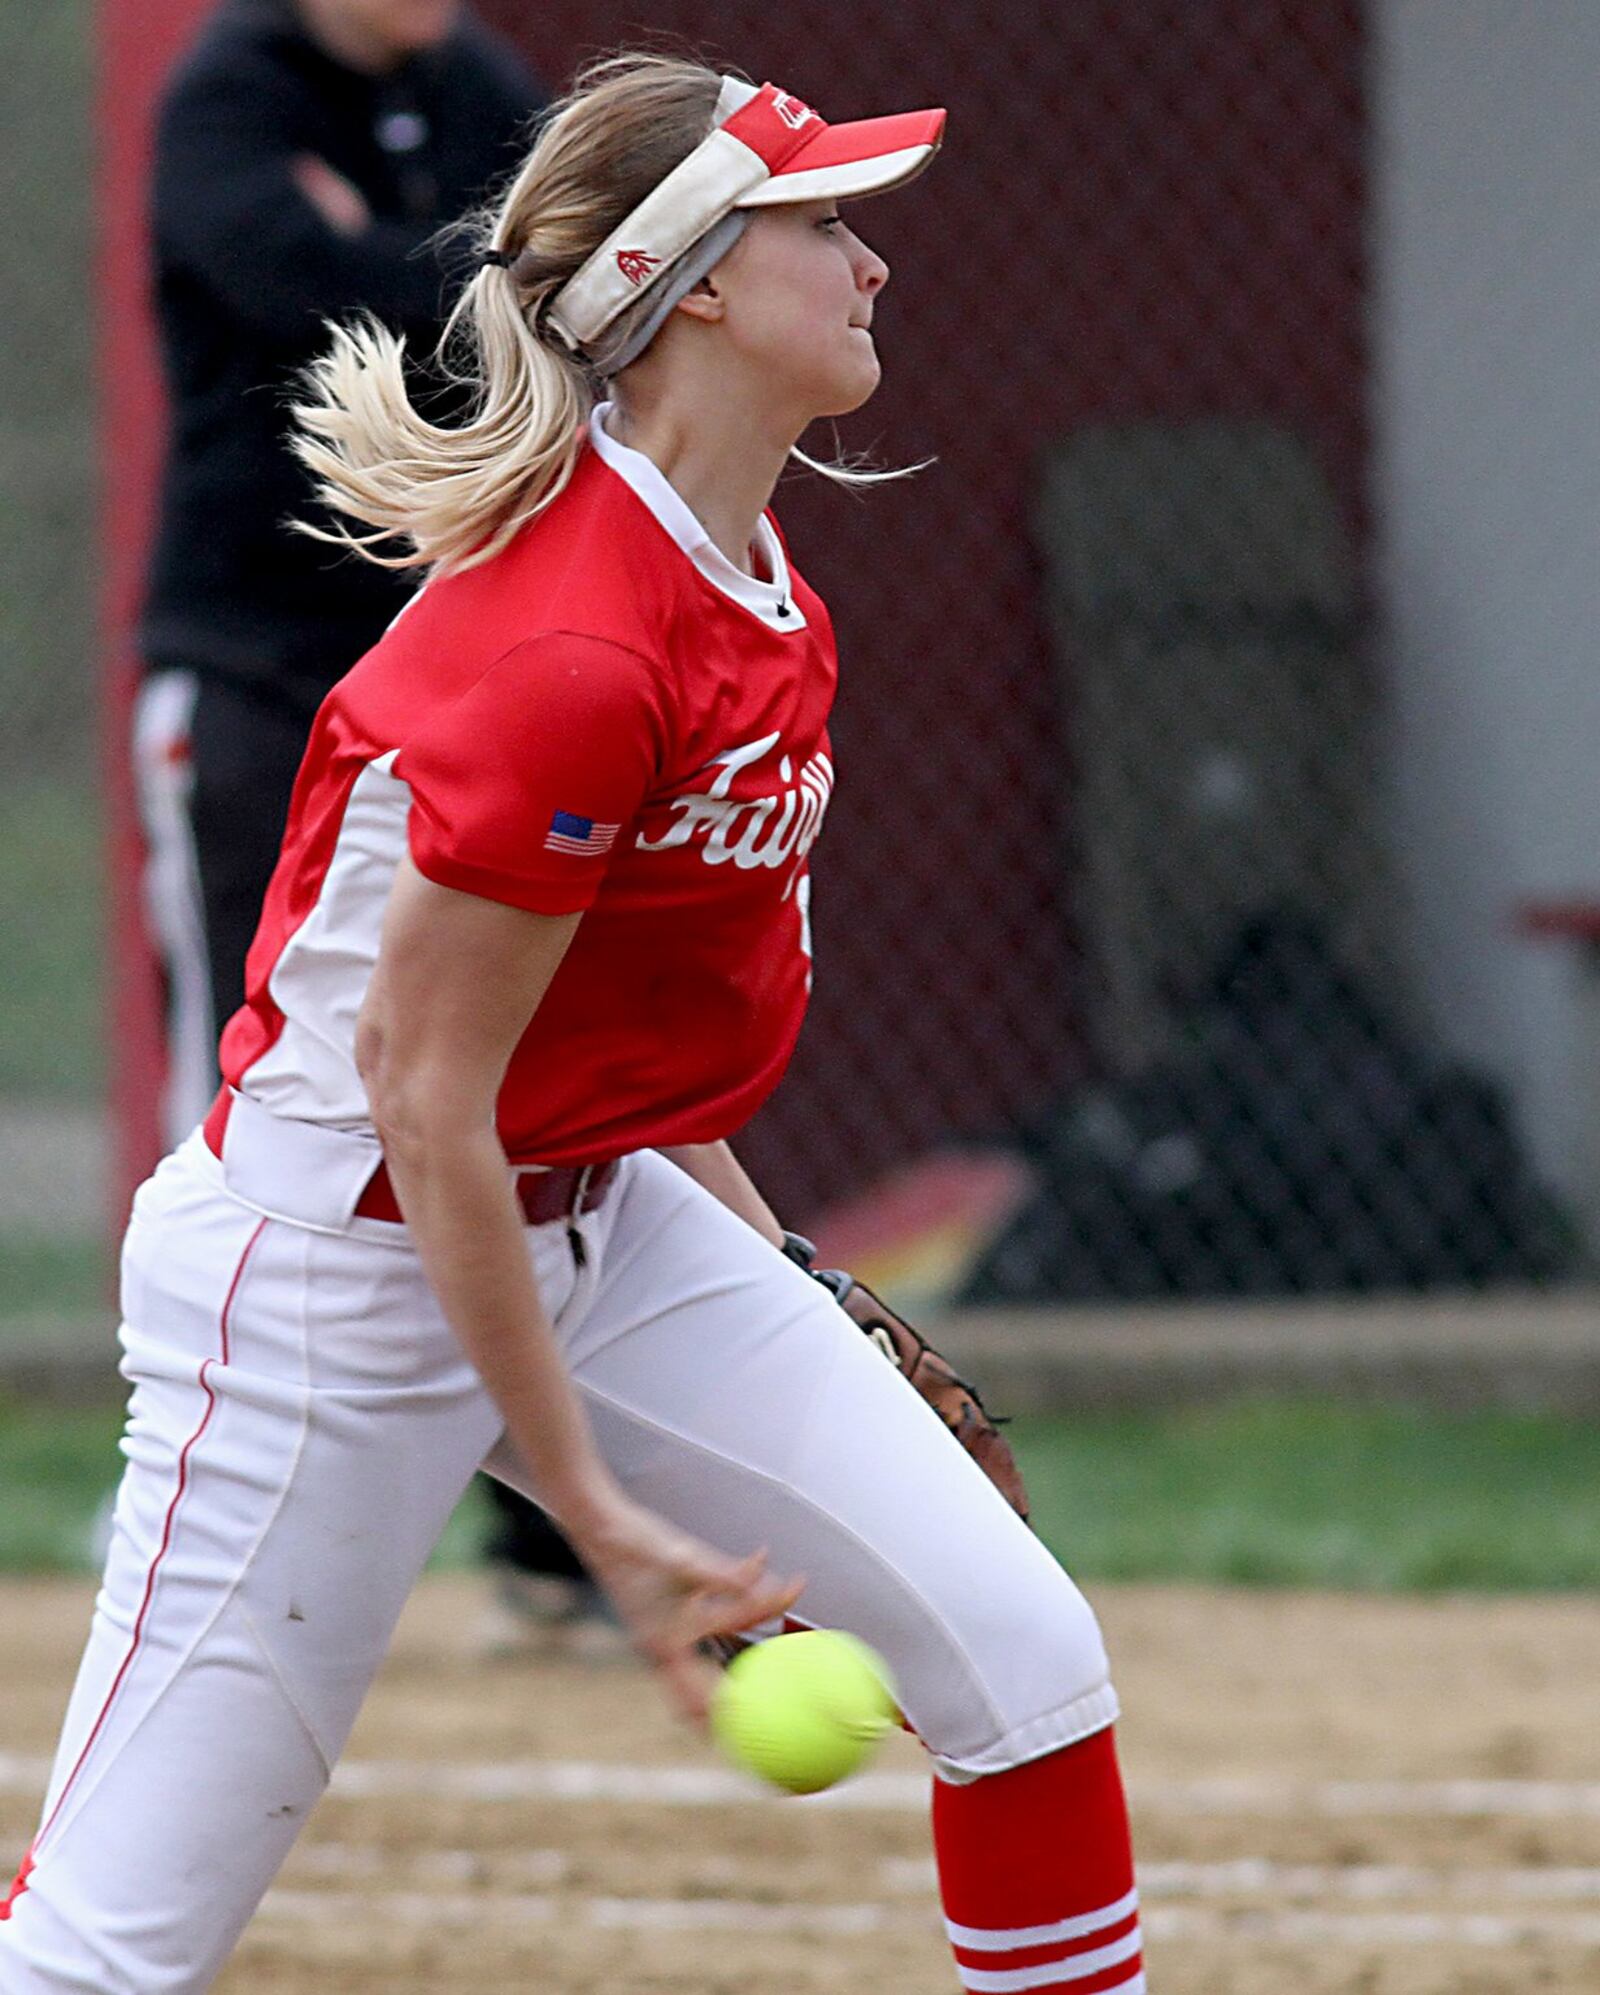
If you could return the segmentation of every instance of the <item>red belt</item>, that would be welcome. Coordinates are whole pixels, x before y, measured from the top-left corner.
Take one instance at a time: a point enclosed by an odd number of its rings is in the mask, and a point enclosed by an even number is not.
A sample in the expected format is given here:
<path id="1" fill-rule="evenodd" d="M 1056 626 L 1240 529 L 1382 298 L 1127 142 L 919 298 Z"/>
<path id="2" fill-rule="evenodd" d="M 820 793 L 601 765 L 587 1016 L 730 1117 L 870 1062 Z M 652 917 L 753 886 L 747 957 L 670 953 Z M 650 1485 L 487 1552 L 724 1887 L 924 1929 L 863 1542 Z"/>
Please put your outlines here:
<path id="1" fill-rule="evenodd" d="M 617 1171 L 618 1158 L 598 1164 L 519 1170 L 515 1180 L 515 1194 L 527 1223 L 543 1224 L 588 1212 L 599 1206 Z M 403 1224 L 403 1216 L 384 1162 L 380 1160 L 357 1200 L 355 1215 Z M 225 1086 L 217 1095 L 201 1126 L 206 1144 L 220 1160 L 223 1153 L 223 1139 L 232 1106 L 232 1094 Z"/>

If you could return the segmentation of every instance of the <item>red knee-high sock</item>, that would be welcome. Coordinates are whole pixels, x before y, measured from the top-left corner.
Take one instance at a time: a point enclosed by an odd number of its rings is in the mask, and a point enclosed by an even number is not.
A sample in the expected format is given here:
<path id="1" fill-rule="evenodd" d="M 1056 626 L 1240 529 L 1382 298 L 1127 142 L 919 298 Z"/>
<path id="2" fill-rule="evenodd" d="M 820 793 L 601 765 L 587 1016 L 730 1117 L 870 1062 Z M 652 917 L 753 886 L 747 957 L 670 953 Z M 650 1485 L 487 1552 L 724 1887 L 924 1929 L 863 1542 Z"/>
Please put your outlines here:
<path id="1" fill-rule="evenodd" d="M 1083 1995 L 1145 1995 L 1142 1952 L 1126 1806 L 1110 1729 L 1040 1759 L 963 1785 L 934 1781 L 933 1826 L 943 1905 L 962 1985 L 977 1995 L 1013 1995 L 1013 1991 L 1060 1990 Z"/>

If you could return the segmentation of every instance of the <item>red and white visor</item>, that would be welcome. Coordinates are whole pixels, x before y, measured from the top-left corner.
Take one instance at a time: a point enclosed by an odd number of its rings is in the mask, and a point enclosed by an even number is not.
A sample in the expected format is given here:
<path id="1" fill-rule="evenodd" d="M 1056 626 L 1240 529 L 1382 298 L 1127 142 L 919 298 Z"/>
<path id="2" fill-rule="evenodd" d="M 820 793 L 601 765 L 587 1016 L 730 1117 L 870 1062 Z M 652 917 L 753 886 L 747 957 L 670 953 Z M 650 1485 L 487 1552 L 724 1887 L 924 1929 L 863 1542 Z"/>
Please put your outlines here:
<path id="1" fill-rule="evenodd" d="M 942 140 L 946 111 L 935 108 L 831 126 L 802 101 L 768 83 L 759 88 L 732 77 L 724 78 L 713 129 L 706 139 L 641 202 L 563 287 L 548 310 L 548 321 L 573 349 L 588 348 L 608 326 L 647 292 L 721 220 L 735 210 L 808 201 L 853 198 L 885 191 L 909 181 L 931 161 Z"/>

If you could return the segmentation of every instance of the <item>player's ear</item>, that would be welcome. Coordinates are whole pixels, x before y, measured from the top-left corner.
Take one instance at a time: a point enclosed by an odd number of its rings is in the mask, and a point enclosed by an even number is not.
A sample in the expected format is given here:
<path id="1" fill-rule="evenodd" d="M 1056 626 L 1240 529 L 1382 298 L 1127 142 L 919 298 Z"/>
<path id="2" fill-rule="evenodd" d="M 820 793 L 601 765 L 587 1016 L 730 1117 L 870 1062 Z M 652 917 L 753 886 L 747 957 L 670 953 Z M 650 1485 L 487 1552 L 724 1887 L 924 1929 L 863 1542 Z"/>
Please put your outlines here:
<path id="1" fill-rule="evenodd" d="M 726 301 L 711 276 L 703 277 L 678 303 L 676 309 L 705 323 L 719 323 L 726 315 Z"/>

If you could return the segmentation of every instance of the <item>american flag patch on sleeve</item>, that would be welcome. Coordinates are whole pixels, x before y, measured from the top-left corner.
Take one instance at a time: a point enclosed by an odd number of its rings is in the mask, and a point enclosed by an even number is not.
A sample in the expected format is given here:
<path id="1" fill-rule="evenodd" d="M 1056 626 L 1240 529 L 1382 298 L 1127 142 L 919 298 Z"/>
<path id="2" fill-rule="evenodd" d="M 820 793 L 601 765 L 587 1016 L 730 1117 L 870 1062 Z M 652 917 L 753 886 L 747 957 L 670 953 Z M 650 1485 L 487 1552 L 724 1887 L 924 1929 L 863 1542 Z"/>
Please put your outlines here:
<path id="1" fill-rule="evenodd" d="M 620 829 L 618 824 L 601 824 L 587 818 L 560 810 L 555 810 L 544 843 L 544 850 L 582 857 L 603 855 L 609 851 Z"/>

